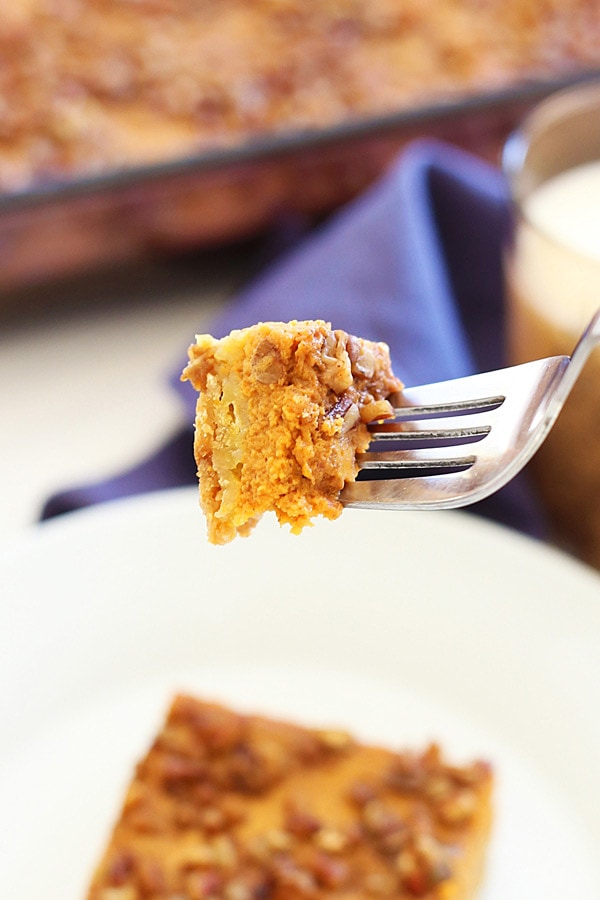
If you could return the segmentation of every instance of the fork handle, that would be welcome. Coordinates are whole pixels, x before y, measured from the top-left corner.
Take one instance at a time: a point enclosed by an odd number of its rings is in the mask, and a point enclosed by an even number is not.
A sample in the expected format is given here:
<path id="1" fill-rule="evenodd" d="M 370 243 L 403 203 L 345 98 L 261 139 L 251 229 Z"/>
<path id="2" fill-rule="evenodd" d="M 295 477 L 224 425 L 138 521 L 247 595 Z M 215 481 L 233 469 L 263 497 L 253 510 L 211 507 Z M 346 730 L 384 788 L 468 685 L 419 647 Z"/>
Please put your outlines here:
<path id="1" fill-rule="evenodd" d="M 570 362 L 565 372 L 557 392 L 556 399 L 562 405 L 567 398 L 579 376 L 592 351 L 600 342 L 600 307 L 583 333 L 571 355 Z"/>
<path id="2" fill-rule="evenodd" d="M 582 369 L 586 363 L 592 350 L 600 343 L 600 309 L 599 307 L 590 323 L 579 339 L 576 346 L 571 355 L 571 364 L 568 369 L 574 373 L 570 376 L 576 381 Z"/>

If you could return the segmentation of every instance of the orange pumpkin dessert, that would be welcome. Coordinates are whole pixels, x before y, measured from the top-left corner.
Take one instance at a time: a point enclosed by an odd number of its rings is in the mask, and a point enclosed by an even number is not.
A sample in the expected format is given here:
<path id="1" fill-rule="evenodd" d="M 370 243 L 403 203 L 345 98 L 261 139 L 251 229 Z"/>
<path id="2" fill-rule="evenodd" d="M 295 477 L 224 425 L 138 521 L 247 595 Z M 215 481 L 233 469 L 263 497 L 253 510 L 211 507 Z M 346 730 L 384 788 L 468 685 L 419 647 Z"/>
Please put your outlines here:
<path id="1" fill-rule="evenodd" d="M 596 0 L 438 0 L 437 4 L 414 0 L 321 0 L 317 3 L 304 0 L 134 0 L 5 0 L 0 6 L 0 191 L 27 190 L 40 184 L 186 158 L 216 148 L 238 146 L 269 135 L 324 128 L 523 84 L 534 78 L 557 78 L 599 64 L 599 20 Z"/>
<path id="2" fill-rule="evenodd" d="M 137 770 L 128 790 L 120 816 L 87 894 L 87 900 L 330 900 L 367 900 L 377 898 L 444 900 L 471 900 L 481 875 L 491 818 L 492 773 L 488 764 L 480 761 L 458 767 L 447 762 L 436 744 L 420 752 L 398 752 L 358 743 L 344 732 L 311 729 L 254 715 L 242 715 L 216 705 L 181 695 L 174 700 L 163 727 Z"/>
<path id="3" fill-rule="evenodd" d="M 319 320 L 282 323 L 262 323 L 233 332 L 220 340 L 202 334 L 189 349 L 189 363 L 181 376 L 199 391 L 196 413 L 194 451 L 198 470 L 201 504 L 207 518 L 209 541 L 223 543 L 249 533 L 263 513 L 274 510 L 280 523 L 289 525 L 296 534 L 318 514 L 334 520 L 343 510 L 338 496 L 345 484 L 357 478 L 356 454 L 366 450 L 370 441 L 367 423 L 393 415 L 387 396 L 403 387 L 392 372 L 387 344 L 358 339 Z"/>

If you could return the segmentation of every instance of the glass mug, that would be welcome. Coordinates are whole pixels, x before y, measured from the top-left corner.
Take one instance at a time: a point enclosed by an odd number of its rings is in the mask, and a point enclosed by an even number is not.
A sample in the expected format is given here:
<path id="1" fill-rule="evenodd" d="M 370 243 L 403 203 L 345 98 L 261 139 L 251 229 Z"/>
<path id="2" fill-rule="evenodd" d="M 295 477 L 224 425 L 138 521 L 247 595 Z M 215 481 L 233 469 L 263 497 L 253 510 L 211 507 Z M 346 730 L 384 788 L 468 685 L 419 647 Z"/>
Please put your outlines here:
<path id="1" fill-rule="evenodd" d="M 553 355 L 571 354 L 579 336 L 600 304 L 600 82 L 555 94 L 536 107 L 506 143 L 502 162 L 510 187 L 514 209 L 514 229 L 506 257 L 506 273 L 508 297 L 508 343 L 510 362 L 517 363 Z M 594 352 L 544 445 L 529 466 L 548 513 L 556 542 L 600 569 L 600 348 Z"/>

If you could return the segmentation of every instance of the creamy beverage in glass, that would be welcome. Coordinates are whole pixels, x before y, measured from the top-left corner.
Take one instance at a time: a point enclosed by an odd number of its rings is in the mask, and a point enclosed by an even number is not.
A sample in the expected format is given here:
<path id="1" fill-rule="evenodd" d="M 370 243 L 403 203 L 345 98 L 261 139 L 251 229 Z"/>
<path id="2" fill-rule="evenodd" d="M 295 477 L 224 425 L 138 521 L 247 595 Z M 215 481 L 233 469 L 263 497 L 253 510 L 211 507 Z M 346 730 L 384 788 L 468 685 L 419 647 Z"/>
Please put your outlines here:
<path id="1" fill-rule="evenodd" d="M 571 353 L 583 329 L 600 306 L 600 83 L 557 94 L 538 106 L 506 145 L 504 161 L 515 205 L 515 229 L 506 262 L 509 299 L 508 336 L 510 360 L 515 363 L 541 357 Z M 529 467 L 548 511 L 557 542 L 600 569 L 600 350 L 594 352 L 550 435 Z"/>

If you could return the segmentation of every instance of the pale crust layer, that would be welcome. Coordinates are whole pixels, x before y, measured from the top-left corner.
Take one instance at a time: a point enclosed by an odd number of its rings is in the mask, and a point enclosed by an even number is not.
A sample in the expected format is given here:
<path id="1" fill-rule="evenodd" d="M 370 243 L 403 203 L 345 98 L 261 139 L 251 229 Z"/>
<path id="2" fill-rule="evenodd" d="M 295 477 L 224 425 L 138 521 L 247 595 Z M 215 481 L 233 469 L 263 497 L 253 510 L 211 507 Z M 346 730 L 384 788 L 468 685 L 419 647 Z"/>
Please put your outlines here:
<path id="1" fill-rule="evenodd" d="M 246 535 L 266 511 L 274 511 L 281 524 L 289 524 L 296 534 L 317 514 L 332 519 L 341 514 L 340 490 L 357 475 L 356 454 L 365 450 L 369 443 L 368 422 L 392 415 L 392 409 L 386 398 L 403 385 L 392 373 L 387 345 L 354 338 L 322 321 L 289 322 L 285 323 L 261 323 L 218 340 L 208 335 L 200 335 L 189 351 L 190 362 L 182 374 L 199 392 L 196 414 L 194 452 L 198 468 L 201 502 L 207 518 L 209 540 L 223 544 L 239 534 Z"/>
<path id="2" fill-rule="evenodd" d="M 420 752 L 397 752 L 358 743 L 343 731 L 310 729 L 257 716 L 237 714 L 220 706 L 182 696 L 175 699 L 164 725 L 132 780 L 119 818 L 87 896 L 89 900 L 265 900 L 364 900 L 375 898 L 443 900 L 472 900 L 482 870 L 491 817 L 492 774 L 489 765 L 481 761 L 459 766 L 447 762 L 436 744 Z"/>

